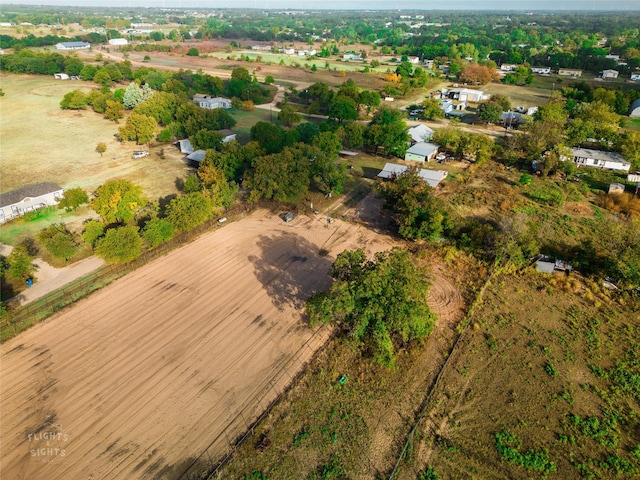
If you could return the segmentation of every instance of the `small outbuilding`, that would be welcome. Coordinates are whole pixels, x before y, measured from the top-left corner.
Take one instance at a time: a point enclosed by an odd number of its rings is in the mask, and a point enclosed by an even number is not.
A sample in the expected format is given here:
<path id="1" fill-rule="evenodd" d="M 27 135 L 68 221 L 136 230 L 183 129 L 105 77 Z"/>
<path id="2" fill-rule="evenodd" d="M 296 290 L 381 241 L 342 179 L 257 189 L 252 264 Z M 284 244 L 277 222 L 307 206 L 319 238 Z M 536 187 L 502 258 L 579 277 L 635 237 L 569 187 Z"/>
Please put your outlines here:
<path id="1" fill-rule="evenodd" d="M 115 39 L 111 39 L 108 41 L 109 45 L 116 46 L 128 45 L 128 40 L 124 38 L 113 38 Z"/>
<path id="2" fill-rule="evenodd" d="M 426 125 L 422 124 L 417 125 L 413 126 L 408 129 L 409 136 L 411 137 L 411 143 L 413 144 L 430 140 L 435 131 Z"/>
<path id="3" fill-rule="evenodd" d="M 410 161 L 427 162 L 433 160 L 438 152 L 439 147 L 440 146 L 432 143 L 422 142 L 418 142 L 409 148 L 406 152 L 405 156 L 405 160 Z"/>
<path id="4" fill-rule="evenodd" d="M 636 117 L 634 118 L 640 117 L 640 99 L 638 99 L 633 102 L 632 102 L 629 114 L 630 117 Z"/>
<path id="5" fill-rule="evenodd" d="M 64 73 L 57 73 L 53 75 L 55 79 L 64 80 L 69 80 L 70 78 L 68 74 Z"/>
<path id="6" fill-rule="evenodd" d="M 624 193 L 625 189 L 625 185 L 624 185 L 620 183 L 611 183 L 609 186 L 608 190 L 608 194 L 617 194 Z"/>
<path id="7" fill-rule="evenodd" d="M 421 169 L 418 173 L 419 176 L 433 188 L 437 187 L 441 181 L 447 177 L 448 173 L 449 172 L 437 170 Z M 393 179 L 403 174 L 408 170 L 408 166 L 390 163 L 386 163 L 383 169 L 379 173 L 377 177 L 388 180 Z"/>

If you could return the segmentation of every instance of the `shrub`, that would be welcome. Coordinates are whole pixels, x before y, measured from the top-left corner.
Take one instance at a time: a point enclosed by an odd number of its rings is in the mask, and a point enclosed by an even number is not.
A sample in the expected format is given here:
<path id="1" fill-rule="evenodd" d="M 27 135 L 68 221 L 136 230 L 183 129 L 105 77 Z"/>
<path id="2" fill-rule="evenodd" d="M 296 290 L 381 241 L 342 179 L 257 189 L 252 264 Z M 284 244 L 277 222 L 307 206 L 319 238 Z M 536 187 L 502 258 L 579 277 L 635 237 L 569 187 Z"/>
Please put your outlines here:
<path id="1" fill-rule="evenodd" d="M 80 206 L 80 205 L 88 203 L 89 199 L 87 194 L 82 188 L 78 187 L 64 191 L 63 198 L 59 201 L 58 206 L 67 210 L 68 211 L 74 210 Z"/>
<path id="2" fill-rule="evenodd" d="M 108 263 L 126 263 L 136 259 L 140 256 L 142 248 L 142 240 L 138 234 L 138 226 L 124 226 L 116 228 L 109 229 L 104 236 L 97 241 L 96 248 L 96 254 L 103 258 Z"/>

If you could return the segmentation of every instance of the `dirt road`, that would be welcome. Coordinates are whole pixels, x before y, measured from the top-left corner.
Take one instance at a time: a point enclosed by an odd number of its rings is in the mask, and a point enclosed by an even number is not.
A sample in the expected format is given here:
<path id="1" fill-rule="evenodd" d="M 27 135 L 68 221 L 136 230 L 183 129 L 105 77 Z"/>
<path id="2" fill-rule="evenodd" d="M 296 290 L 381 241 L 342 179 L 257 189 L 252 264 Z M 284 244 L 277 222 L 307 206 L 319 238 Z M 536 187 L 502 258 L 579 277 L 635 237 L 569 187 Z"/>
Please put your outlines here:
<path id="1" fill-rule="evenodd" d="M 335 255 L 346 248 L 364 247 L 373 252 L 392 247 L 392 241 L 363 227 L 338 220 L 329 225 L 323 216 L 299 216 L 287 225 L 278 216 L 259 211 L 240 221 L 230 223 L 111 284 L 69 309 L 0 346 L 1 411 L 0 416 L 1 477 L 15 480 L 39 478 L 56 479 L 116 479 L 173 477 L 241 412 L 248 423 L 269 403 L 326 338 L 329 330 L 310 330 L 301 317 L 300 310 L 309 293 L 328 284 L 327 272 Z M 296 354 L 298 359 L 284 376 L 281 370 Z M 321 258 L 320 248 L 330 253 Z M 224 433 L 233 440 L 234 431 Z"/>

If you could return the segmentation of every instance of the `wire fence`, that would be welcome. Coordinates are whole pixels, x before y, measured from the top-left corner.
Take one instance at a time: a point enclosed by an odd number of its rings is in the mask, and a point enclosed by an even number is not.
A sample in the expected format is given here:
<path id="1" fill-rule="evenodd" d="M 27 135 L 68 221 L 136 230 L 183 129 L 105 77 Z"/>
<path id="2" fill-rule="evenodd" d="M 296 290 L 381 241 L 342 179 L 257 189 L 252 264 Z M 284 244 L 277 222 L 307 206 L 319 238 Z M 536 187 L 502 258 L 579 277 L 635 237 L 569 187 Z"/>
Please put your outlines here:
<path id="1" fill-rule="evenodd" d="M 224 430 L 217 434 L 201 454 L 193 460 L 176 480 L 210 480 L 217 477 L 222 469 L 233 457 L 238 447 L 253 435 L 257 426 L 268 416 L 271 411 L 286 395 L 297 382 L 309 364 L 325 349 L 335 335 L 335 331 L 326 325 L 319 329 L 278 369 L 268 381 L 266 387 L 249 401 L 246 405 L 229 423 Z M 313 346 L 320 340 L 321 346 L 314 351 Z"/>

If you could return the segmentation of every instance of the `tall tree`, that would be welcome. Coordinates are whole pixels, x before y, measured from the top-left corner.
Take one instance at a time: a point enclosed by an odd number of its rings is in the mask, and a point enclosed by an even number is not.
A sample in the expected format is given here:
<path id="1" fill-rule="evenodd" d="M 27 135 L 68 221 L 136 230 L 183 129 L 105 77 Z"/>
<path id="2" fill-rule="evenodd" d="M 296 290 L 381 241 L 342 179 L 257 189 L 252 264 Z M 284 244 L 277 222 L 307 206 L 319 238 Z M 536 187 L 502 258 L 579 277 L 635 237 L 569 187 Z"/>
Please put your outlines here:
<path id="1" fill-rule="evenodd" d="M 363 249 L 339 253 L 333 265 L 331 275 L 336 280 L 328 292 L 315 294 L 307 303 L 307 310 L 312 325 L 318 322 L 337 324 L 351 338 L 360 344 L 364 351 L 370 351 L 377 362 L 388 367 L 394 367 L 397 350 L 410 342 L 427 336 L 434 329 L 436 317 L 430 310 L 426 300 L 429 287 L 426 270 L 417 266 L 408 252 L 397 247 L 389 251 L 376 254 L 374 260 L 368 260 Z"/>
<path id="2" fill-rule="evenodd" d="M 97 189 L 95 196 L 91 203 L 91 207 L 96 211 L 107 224 L 114 223 L 125 223 L 133 221 L 138 210 L 140 208 L 148 202 L 142 192 L 142 188 L 125 179 L 119 179 L 108 181 Z"/>
<path id="3" fill-rule="evenodd" d="M 403 158 L 409 145 L 410 137 L 401 111 L 386 106 L 378 109 L 369 124 L 365 137 L 368 145 L 377 150 L 381 149 L 383 155 L 387 156 L 392 155 Z"/>
<path id="4" fill-rule="evenodd" d="M 95 250 L 97 255 L 101 257 L 108 263 L 126 263 L 134 260 L 140 256 L 142 249 L 142 240 L 139 235 L 137 226 L 129 225 L 108 229 L 105 235 L 97 240 Z"/>
<path id="5" fill-rule="evenodd" d="M 123 140 L 135 141 L 139 145 L 147 143 L 153 138 L 157 125 L 156 120 L 152 117 L 135 113 L 132 113 L 128 118 L 125 125 L 119 128 L 118 133 L 119 137 Z"/>

